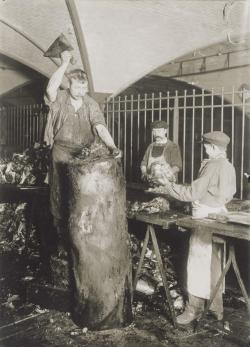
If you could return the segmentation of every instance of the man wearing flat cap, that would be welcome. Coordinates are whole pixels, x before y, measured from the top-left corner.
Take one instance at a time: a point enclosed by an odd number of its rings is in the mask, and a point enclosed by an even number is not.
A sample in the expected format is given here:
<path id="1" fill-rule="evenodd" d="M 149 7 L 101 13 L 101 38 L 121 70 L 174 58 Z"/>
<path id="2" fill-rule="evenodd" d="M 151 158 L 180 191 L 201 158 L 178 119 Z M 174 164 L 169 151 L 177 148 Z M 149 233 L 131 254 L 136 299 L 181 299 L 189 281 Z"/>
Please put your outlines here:
<path id="1" fill-rule="evenodd" d="M 192 214 L 194 218 L 203 218 L 207 217 L 209 213 L 219 213 L 227 211 L 225 206 L 233 197 L 236 191 L 236 178 L 234 166 L 228 160 L 226 156 L 226 150 L 231 138 L 221 131 L 214 131 L 203 135 L 202 141 L 209 159 L 204 160 L 201 165 L 197 179 L 192 182 L 190 186 L 179 185 L 167 180 L 158 182 L 163 185 L 167 194 L 181 201 L 191 201 L 193 205 Z M 187 288 L 189 301 L 184 312 L 177 319 L 178 324 L 188 324 L 200 316 L 204 308 L 205 301 L 210 299 L 211 292 L 214 288 L 221 274 L 221 248 L 218 242 L 218 237 L 216 241 L 210 233 L 192 230 L 189 243 L 189 250 L 187 266 Z M 220 321 L 223 317 L 223 307 L 222 294 L 223 288 L 222 284 L 210 308 L 211 314 Z"/>
<path id="2" fill-rule="evenodd" d="M 141 169 L 142 179 L 150 181 L 150 180 L 154 181 L 155 177 L 165 177 L 172 181 L 176 181 L 177 175 L 182 167 L 182 161 L 180 153 L 179 146 L 171 141 L 167 137 L 167 133 L 168 125 L 165 121 L 160 120 L 153 122 L 151 126 L 152 130 L 152 135 L 154 142 L 149 145 L 145 153 L 140 167 Z"/>

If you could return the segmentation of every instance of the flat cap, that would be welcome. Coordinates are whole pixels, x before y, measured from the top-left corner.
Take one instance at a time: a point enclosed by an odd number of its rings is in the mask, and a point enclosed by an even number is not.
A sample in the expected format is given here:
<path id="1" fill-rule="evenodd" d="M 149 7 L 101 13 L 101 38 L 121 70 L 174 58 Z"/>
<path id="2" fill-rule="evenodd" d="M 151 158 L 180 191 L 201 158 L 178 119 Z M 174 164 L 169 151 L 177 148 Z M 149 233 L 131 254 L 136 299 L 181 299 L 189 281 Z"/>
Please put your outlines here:
<path id="1" fill-rule="evenodd" d="M 202 142 L 204 143 L 208 143 L 216 145 L 220 147 L 226 148 L 230 141 L 230 140 L 229 136 L 224 133 L 220 131 L 215 131 L 207 133 L 206 133 L 202 135 Z"/>
<path id="2" fill-rule="evenodd" d="M 168 125 L 167 122 L 161 120 L 157 120 L 157 121 L 152 122 L 151 127 L 152 129 L 157 128 L 163 128 L 168 129 Z"/>

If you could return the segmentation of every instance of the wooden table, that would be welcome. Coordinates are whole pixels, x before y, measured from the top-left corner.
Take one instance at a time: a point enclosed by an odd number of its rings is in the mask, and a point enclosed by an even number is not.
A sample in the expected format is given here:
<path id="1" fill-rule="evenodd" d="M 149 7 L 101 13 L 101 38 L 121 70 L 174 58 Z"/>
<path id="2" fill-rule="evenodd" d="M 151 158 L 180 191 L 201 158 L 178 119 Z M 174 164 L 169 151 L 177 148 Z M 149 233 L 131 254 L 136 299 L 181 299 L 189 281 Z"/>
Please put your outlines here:
<path id="1" fill-rule="evenodd" d="M 245 225 L 236 224 L 230 223 L 221 223 L 207 218 L 201 219 L 193 219 L 190 217 L 185 217 L 177 221 L 177 225 L 184 228 L 206 231 L 212 234 L 223 236 L 227 241 L 229 248 L 228 256 L 227 261 L 220 277 L 216 285 L 214 290 L 211 294 L 211 298 L 209 301 L 207 306 L 202 315 L 201 319 L 205 316 L 209 309 L 229 269 L 232 264 L 238 282 L 246 303 L 249 314 L 250 312 L 250 301 L 248 295 L 241 277 L 238 265 L 236 259 L 235 254 L 235 250 L 233 242 L 233 238 L 240 239 L 247 241 L 250 241 L 250 227 Z"/>
<path id="2" fill-rule="evenodd" d="M 166 296 L 168 305 L 169 305 L 171 316 L 173 323 L 174 327 L 176 327 L 176 317 L 172 301 L 170 294 L 169 287 L 165 272 L 155 231 L 155 227 L 158 226 L 163 230 L 168 230 L 172 227 L 176 226 L 177 219 L 185 217 L 184 215 L 176 211 L 167 211 L 169 212 L 149 214 L 145 213 L 137 213 L 133 215 L 128 216 L 128 219 L 142 222 L 147 225 L 145 237 L 143 242 L 143 246 L 138 266 L 137 268 L 133 285 L 133 289 L 135 290 L 142 267 L 149 239 L 151 236 L 154 251 L 155 253 L 159 269 L 161 275 Z"/>

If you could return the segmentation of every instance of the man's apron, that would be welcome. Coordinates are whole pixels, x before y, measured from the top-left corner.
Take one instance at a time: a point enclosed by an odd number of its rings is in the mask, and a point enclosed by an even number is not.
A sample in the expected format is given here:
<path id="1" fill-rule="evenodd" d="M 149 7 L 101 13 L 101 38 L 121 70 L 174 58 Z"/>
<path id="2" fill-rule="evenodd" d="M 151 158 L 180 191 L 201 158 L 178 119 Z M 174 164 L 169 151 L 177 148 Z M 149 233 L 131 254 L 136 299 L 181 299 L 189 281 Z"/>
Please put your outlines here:
<path id="1" fill-rule="evenodd" d="M 198 231 L 193 231 L 190 237 L 189 246 L 189 253 L 187 267 L 187 289 L 189 293 L 195 296 L 206 299 L 210 299 L 211 287 L 211 270 L 212 248 L 212 241 L 214 238 L 210 232 L 200 230 Z M 199 202 L 194 202 L 193 207 L 192 214 L 194 219 L 199 219 L 207 217 L 209 213 L 214 213 L 227 212 L 226 207 L 224 206 L 215 208 L 200 204 Z"/>
<path id="2" fill-rule="evenodd" d="M 166 161 L 164 155 L 164 151 L 165 143 L 164 145 L 160 145 L 152 148 L 149 154 L 149 156 L 147 166 L 147 171 L 150 175 L 150 172 L 152 164 L 156 162 L 160 164 L 166 164 Z"/>

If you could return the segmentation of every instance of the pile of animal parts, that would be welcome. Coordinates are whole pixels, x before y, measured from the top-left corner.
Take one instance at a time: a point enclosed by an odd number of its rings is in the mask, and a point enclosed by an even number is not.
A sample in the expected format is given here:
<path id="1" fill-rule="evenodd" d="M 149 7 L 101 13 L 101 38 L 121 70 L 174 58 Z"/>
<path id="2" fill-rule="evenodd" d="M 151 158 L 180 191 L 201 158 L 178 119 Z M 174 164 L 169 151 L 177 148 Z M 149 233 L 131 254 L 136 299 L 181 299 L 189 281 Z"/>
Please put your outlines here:
<path id="1" fill-rule="evenodd" d="M 30 226 L 29 235 L 27 235 L 27 220 L 28 208 L 27 203 L 1 203 L 0 206 L 0 253 L 9 252 L 13 251 L 14 252 L 21 255 L 24 252 L 27 245 L 28 244 L 30 254 L 39 254 L 39 238 L 36 227 L 33 224 Z"/>
<path id="2" fill-rule="evenodd" d="M 134 214 L 142 212 L 146 212 L 148 214 L 159 213 L 168 211 L 170 208 L 168 200 L 162 197 L 157 197 L 147 202 L 141 202 L 137 201 L 133 202 L 134 203 L 128 201 L 127 209 L 127 213 L 130 215 L 134 215 Z"/>
<path id="3" fill-rule="evenodd" d="M 174 176 L 170 166 L 168 163 L 164 162 L 157 162 L 157 161 L 152 163 L 150 168 L 150 172 L 147 177 L 148 183 L 153 186 L 159 186 L 164 185 L 165 181 L 170 181 L 174 182 L 176 181 L 176 177 Z"/>
<path id="4" fill-rule="evenodd" d="M 153 251 L 152 244 L 149 244 L 146 251 L 142 269 L 136 288 L 136 292 L 134 308 L 134 312 L 147 311 L 149 308 L 158 311 L 164 311 L 169 310 L 169 306 L 164 306 L 166 299 L 161 276 L 159 271 L 156 257 Z M 180 287 L 177 280 L 177 275 L 172 260 L 175 256 L 170 246 L 163 242 L 159 244 L 162 259 L 166 273 L 167 280 L 169 285 L 170 293 L 176 313 L 180 313 L 184 308 L 184 302 Z M 131 234 L 130 243 L 131 241 L 131 249 L 133 270 L 134 274 L 138 266 L 138 265 L 143 244 L 135 235 Z"/>
<path id="5" fill-rule="evenodd" d="M 35 143 L 34 147 L 26 149 L 23 153 L 14 153 L 11 159 L 5 158 L 0 159 L 0 183 L 4 183 L 24 185 L 39 185 L 43 184 L 46 177 L 48 171 L 49 155 L 49 150 L 47 146 L 43 144 Z"/>
<path id="6" fill-rule="evenodd" d="M 0 206 L 0 249 L 5 252 L 10 250 L 17 251 L 20 255 L 24 251 L 25 245 L 25 238 L 26 230 L 25 215 L 26 203 L 17 204 L 3 203 Z"/>
<path id="7" fill-rule="evenodd" d="M 76 159 L 78 159 L 81 161 L 83 160 L 89 162 L 103 158 L 107 157 L 110 153 L 107 147 L 97 138 L 94 142 L 94 143 L 89 146 L 84 146 L 81 151 L 81 153 L 77 155 Z"/>

